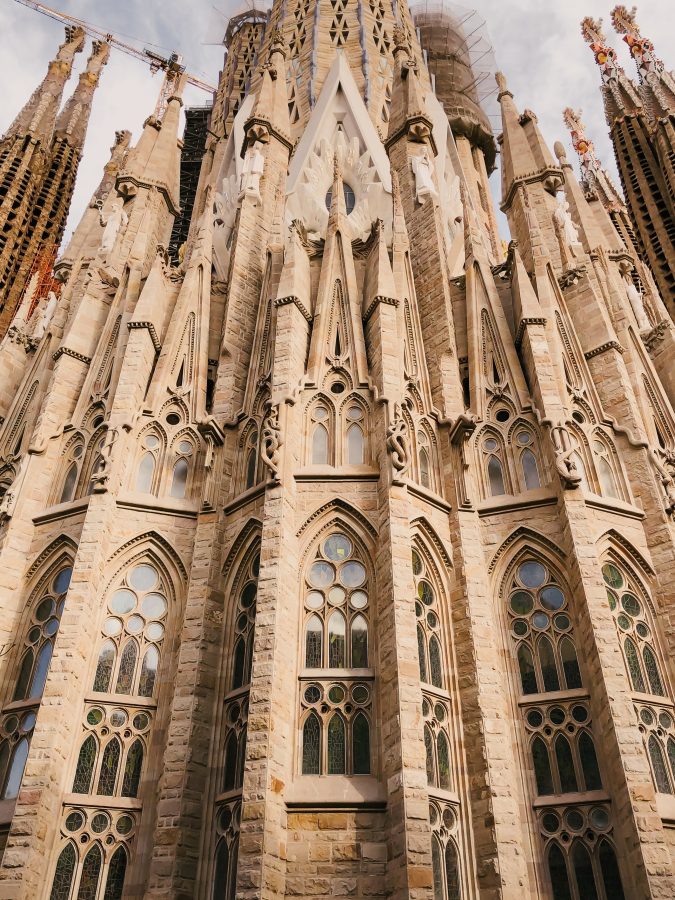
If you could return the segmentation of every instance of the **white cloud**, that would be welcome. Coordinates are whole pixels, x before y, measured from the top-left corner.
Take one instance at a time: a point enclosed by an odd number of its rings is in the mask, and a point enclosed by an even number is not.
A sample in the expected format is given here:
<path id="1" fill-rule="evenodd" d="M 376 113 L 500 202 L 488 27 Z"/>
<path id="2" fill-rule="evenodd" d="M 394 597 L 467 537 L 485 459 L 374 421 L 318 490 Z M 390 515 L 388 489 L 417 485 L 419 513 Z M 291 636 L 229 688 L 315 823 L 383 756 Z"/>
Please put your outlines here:
<path id="1" fill-rule="evenodd" d="M 564 107 L 582 108 L 587 129 L 603 162 L 613 170 L 614 164 L 599 88 L 600 77 L 588 45 L 582 40 L 579 24 L 584 15 L 605 18 L 607 38 L 617 50 L 629 76 L 636 72 L 625 45 L 613 30 L 608 17 L 615 0 L 475 0 L 464 0 L 464 5 L 474 5 L 487 22 L 500 69 L 504 70 L 519 109 L 530 108 L 537 113 L 543 134 L 551 146 L 556 139 L 570 146 L 561 115 Z M 221 18 L 209 0 L 119 0 L 114 4 L 100 0 L 50 0 L 63 11 L 108 29 L 122 40 L 158 45 L 159 52 L 182 51 L 188 68 L 215 84 L 223 61 Z M 152 112 L 160 84 L 160 73 L 152 78 L 146 65 L 113 50 L 97 93 L 69 224 L 72 228 L 99 181 L 116 130 L 129 128 L 137 138 L 145 118 Z M 5 76 L 0 121 L 0 133 L 7 127 L 44 74 L 63 33 L 60 24 L 10 0 L 0 0 L 0 50 Z M 670 68 L 675 62 L 667 57 L 675 30 L 675 4 L 670 0 L 643 0 L 637 11 L 643 33 L 650 37 Z M 190 88 L 185 97 L 187 104 L 202 105 L 209 96 Z M 242 4 L 222 0 L 215 5 L 233 10 Z M 76 74 L 85 66 L 86 51 L 77 57 Z M 66 92 L 72 91 L 75 81 L 71 79 Z"/>

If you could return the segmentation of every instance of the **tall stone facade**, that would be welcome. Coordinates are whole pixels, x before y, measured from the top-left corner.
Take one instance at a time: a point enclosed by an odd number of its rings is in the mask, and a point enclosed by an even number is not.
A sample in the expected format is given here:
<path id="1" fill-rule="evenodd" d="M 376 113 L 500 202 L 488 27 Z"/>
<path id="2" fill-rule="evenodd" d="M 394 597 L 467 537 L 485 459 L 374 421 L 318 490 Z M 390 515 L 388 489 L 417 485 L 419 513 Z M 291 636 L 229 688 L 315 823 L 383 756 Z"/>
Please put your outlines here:
<path id="1" fill-rule="evenodd" d="M 675 434 L 672 320 L 631 231 L 628 212 L 593 155 L 579 184 L 562 145 L 547 148 L 532 110 L 521 111 L 500 73 L 502 202 L 513 240 L 503 256 L 480 198 L 491 151 L 481 119 L 452 81 L 452 116 L 481 125 L 455 136 L 442 97 L 436 96 L 406 3 L 276 0 L 266 21 L 244 14 L 228 33 L 237 44 L 217 92 L 188 238 L 176 267 L 165 250 L 179 209 L 181 80 L 160 119 L 150 115 L 135 147 L 119 132 L 102 181 L 57 268 L 62 294 L 25 299 L 0 347 L 0 592 L 0 811 L 5 845 L 0 872 L 2 900 L 208 900 L 309 898 L 671 898 L 675 872 Z M 569 112 L 575 147 L 585 155 L 583 125 Z"/>

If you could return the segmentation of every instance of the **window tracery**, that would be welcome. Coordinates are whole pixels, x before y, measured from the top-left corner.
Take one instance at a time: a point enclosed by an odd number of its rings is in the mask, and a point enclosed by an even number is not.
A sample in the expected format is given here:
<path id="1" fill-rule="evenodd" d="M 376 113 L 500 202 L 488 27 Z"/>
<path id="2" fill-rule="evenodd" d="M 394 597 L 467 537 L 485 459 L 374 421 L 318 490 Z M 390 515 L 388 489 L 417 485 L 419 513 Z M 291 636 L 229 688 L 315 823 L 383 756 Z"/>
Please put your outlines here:
<path id="1" fill-rule="evenodd" d="M 456 806 L 436 800 L 429 803 L 429 818 L 432 831 L 432 858 L 433 892 L 434 900 L 461 900 L 462 894 L 461 882 L 462 883 L 460 862 L 458 848 L 458 810 Z"/>
<path id="2" fill-rule="evenodd" d="M 223 805 L 219 810 L 216 822 L 217 837 L 212 900 L 234 900 L 235 896 L 238 855 L 238 850 L 241 810 L 241 803 L 239 799 Z"/>
<path id="3" fill-rule="evenodd" d="M 84 726 L 84 738 L 81 743 L 72 783 L 72 793 L 110 797 L 114 796 L 136 798 L 138 794 L 147 744 L 153 721 L 153 714 L 144 707 L 123 707 L 110 704 L 88 704 L 85 709 Z"/>
<path id="4" fill-rule="evenodd" d="M 372 649 L 370 645 L 370 582 L 353 541 L 344 532 L 334 531 L 322 540 L 308 568 L 304 585 L 303 661 L 305 669 L 300 678 L 300 709 L 302 740 L 300 769 L 302 774 L 357 775 L 371 773 L 372 711 Z"/>
<path id="5" fill-rule="evenodd" d="M 505 407 L 499 406 L 490 412 L 496 423 L 486 427 L 477 438 L 477 448 L 479 453 L 485 497 L 497 497 L 540 488 L 544 482 L 542 465 L 539 454 L 537 438 L 532 424 L 521 418 L 513 419 L 512 411 Z"/>
<path id="6" fill-rule="evenodd" d="M 139 438 L 139 454 L 131 481 L 131 488 L 139 493 L 157 496 L 165 493 L 176 500 L 183 500 L 189 497 L 195 468 L 195 462 L 199 447 L 199 442 L 193 431 L 185 426 L 186 416 L 181 408 L 171 406 L 162 414 L 162 422 L 156 422 L 144 428 Z"/>
<path id="7" fill-rule="evenodd" d="M 641 705 L 636 705 L 636 713 L 649 760 L 656 791 L 660 793 L 675 794 L 675 717 L 672 705 Z"/>

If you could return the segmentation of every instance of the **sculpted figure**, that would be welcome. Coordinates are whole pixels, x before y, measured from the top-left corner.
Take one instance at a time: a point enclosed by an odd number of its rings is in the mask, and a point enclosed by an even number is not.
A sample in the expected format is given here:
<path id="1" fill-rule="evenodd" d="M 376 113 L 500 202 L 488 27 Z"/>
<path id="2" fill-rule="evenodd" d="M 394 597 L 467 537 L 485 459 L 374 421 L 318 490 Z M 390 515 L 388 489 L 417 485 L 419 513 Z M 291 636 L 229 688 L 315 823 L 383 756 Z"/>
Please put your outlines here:
<path id="1" fill-rule="evenodd" d="M 45 333 L 58 303 L 58 299 L 56 295 L 53 291 L 49 291 L 47 301 L 41 316 L 32 337 L 37 341 L 41 340 Z"/>
<path id="2" fill-rule="evenodd" d="M 557 198 L 557 205 L 553 215 L 553 221 L 557 236 L 565 259 L 569 258 L 569 254 L 575 260 L 578 255 L 577 249 L 580 246 L 578 230 L 571 217 L 569 203 L 563 194 L 559 194 Z"/>
<path id="3" fill-rule="evenodd" d="M 412 167 L 415 178 L 416 194 L 416 201 L 421 204 L 425 202 L 428 197 L 437 198 L 437 192 L 433 182 L 432 166 L 426 150 L 425 150 L 422 155 L 412 158 Z"/>
<path id="4" fill-rule="evenodd" d="M 396 403 L 394 410 L 394 417 L 387 430 L 387 447 L 392 459 L 392 464 L 396 472 L 401 473 L 409 466 L 410 458 L 408 446 L 408 426 L 401 412 L 400 404 Z"/>
<path id="5" fill-rule="evenodd" d="M 262 424 L 261 433 L 260 453 L 263 464 L 269 469 L 275 481 L 279 479 L 279 452 L 282 445 L 281 432 L 279 421 L 279 407 L 275 404 L 270 404 Z"/>
<path id="6" fill-rule="evenodd" d="M 622 277 L 626 286 L 626 292 L 637 321 L 640 331 L 650 330 L 652 326 L 646 314 L 641 293 L 637 289 L 631 277 L 632 267 L 628 264 L 621 264 L 620 269 Z"/>
<path id="7" fill-rule="evenodd" d="M 107 259 L 112 251 L 118 234 L 128 223 L 128 216 L 123 208 L 123 199 L 118 197 L 112 201 L 110 213 L 105 218 L 102 211 L 102 201 L 98 201 L 99 209 L 99 220 L 104 229 L 99 250 L 103 255 Z"/>
<path id="8" fill-rule="evenodd" d="M 582 480 L 582 477 L 575 463 L 573 456 L 575 448 L 572 442 L 568 431 L 563 425 L 552 429 L 552 435 L 554 446 L 556 468 L 563 481 L 565 489 L 573 489 L 579 486 Z"/>
<path id="9" fill-rule="evenodd" d="M 248 149 L 245 157 L 243 170 L 241 177 L 241 193 L 246 196 L 252 197 L 259 201 L 261 200 L 260 189 L 260 179 L 263 173 L 265 160 L 263 155 L 260 150 L 257 143 Z"/>

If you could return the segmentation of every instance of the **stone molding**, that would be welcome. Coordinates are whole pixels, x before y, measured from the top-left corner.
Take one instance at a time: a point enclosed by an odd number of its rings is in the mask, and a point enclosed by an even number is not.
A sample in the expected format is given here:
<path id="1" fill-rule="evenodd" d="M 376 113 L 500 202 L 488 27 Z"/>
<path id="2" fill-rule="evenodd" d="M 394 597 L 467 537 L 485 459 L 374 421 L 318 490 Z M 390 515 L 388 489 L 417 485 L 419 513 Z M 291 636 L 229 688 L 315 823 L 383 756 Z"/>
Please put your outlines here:
<path id="1" fill-rule="evenodd" d="M 161 349 L 161 343 L 158 338 L 156 330 L 153 323 L 149 321 L 133 321 L 128 323 L 127 328 L 130 330 L 147 328 L 155 350 L 158 354 Z"/>
<path id="2" fill-rule="evenodd" d="M 88 365 L 92 363 L 92 358 L 78 352 L 62 345 L 52 356 L 53 360 L 56 361 L 63 355 L 69 356 Z"/>
<path id="3" fill-rule="evenodd" d="M 611 340 L 595 348 L 584 353 L 585 360 L 589 360 L 610 350 L 615 350 L 621 354 L 625 354 L 625 348 L 622 347 L 619 342 L 615 340 Z"/>
<path id="4" fill-rule="evenodd" d="M 367 322 L 378 304 L 390 305 L 396 308 L 399 306 L 399 300 L 395 298 L 389 297 L 382 295 L 377 295 L 370 304 L 363 315 L 363 321 Z"/>
<path id="5" fill-rule="evenodd" d="M 298 297 L 294 295 L 292 295 L 285 297 L 276 299 L 273 305 L 277 308 L 281 307 L 285 305 L 293 304 L 296 306 L 308 323 L 310 323 L 314 320 L 312 316 Z"/>

